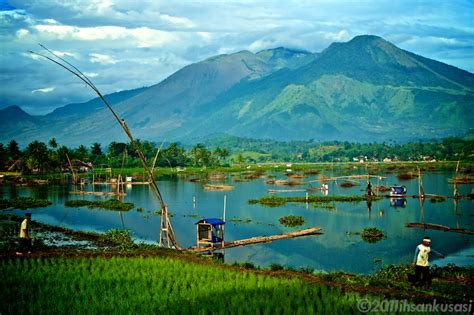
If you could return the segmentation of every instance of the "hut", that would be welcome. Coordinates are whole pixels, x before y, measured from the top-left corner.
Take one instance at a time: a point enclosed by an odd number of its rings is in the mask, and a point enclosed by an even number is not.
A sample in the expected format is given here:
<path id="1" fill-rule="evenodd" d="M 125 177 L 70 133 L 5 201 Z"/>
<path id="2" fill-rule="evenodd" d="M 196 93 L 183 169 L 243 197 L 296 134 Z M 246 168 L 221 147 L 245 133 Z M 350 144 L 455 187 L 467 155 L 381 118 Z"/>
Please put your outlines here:
<path id="1" fill-rule="evenodd" d="M 213 255 L 215 250 L 221 250 L 223 253 L 224 247 L 224 229 L 225 221 L 215 218 L 209 218 L 200 220 L 196 224 L 196 234 L 197 246 L 198 248 L 203 247 L 209 248 L 210 255 Z"/>

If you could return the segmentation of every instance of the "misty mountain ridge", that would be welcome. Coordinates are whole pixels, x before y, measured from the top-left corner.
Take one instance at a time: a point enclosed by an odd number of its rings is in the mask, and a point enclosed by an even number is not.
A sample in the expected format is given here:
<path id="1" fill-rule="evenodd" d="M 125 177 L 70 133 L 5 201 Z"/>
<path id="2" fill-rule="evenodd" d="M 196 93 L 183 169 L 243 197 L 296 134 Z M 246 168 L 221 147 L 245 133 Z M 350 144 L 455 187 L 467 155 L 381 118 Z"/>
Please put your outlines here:
<path id="1" fill-rule="evenodd" d="M 474 74 L 406 51 L 377 36 L 363 35 L 344 43 L 333 43 L 319 54 L 282 48 L 264 50 L 257 53 L 246 51 L 212 57 L 200 62 L 186 66 L 156 85 L 144 88 L 115 93 L 105 96 L 120 116 L 124 118 L 136 138 L 157 141 L 199 142 L 203 139 L 223 134 L 260 139 L 289 140 L 329 140 L 370 141 L 429 139 L 465 134 L 474 124 Z M 66 105 L 45 116 L 31 116 L 25 113 L 11 116 L 11 108 L 0 110 L 2 123 L 8 115 L 9 123 L 0 127 L 0 141 L 5 142 L 15 138 L 20 144 L 36 140 L 46 141 L 55 136 L 59 143 L 70 145 L 88 144 L 94 142 L 105 143 L 126 140 L 121 129 L 108 111 L 96 98 L 86 103 Z"/>

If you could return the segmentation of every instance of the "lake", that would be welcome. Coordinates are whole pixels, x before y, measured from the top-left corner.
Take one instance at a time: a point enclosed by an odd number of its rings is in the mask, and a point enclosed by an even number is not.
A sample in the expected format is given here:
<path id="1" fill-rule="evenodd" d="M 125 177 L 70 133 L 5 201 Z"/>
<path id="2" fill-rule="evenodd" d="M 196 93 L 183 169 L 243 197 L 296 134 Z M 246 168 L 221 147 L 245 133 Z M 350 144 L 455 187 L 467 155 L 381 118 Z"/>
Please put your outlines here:
<path id="1" fill-rule="evenodd" d="M 225 262 L 249 262 L 266 267 L 273 263 L 296 268 L 307 267 L 322 271 L 346 271 L 360 273 L 369 273 L 386 265 L 411 263 L 415 249 L 425 235 L 432 237 L 432 248 L 448 256 L 443 260 L 431 255 L 431 261 L 439 266 L 453 263 L 464 266 L 474 264 L 473 235 L 460 234 L 404 227 L 408 222 L 423 222 L 473 230 L 474 216 L 474 201 L 461 199 L 456 206 L 452 199 L 434 203 L 427 199 L 421 209 L 418 199 L 407 198 L 405 207 L 394 207 L 386 197 L 369 205 L 365 202 L 349 203 L 334 202 L 328 207 L 302 203 L 289 203 L 284 206 L 271 208 L 248 203 L 248 199 L 257 199 L 269 194 L 268 189 L 303 189 L 308 186 L 278 186 L 265 184 L 268 178 L 259 178 L 249 181 L 240 181 L 237 176 L 226 175 L 226 179 L 210 183 L 233 185 L 234 189 L 227 191 L 205 191 L 202 183 L 190 181 L 191 177 L 166 176 L 158 178 L 158 185 L 172 215 L 170 219 L 180 247 L 195 246 L 195 224 L 200 218 L 223 217 L 224 194 L 227 200 L 225 239 L 229 241 L 251 237 L 277 234 L 317 226 L 322 228 L 322 235 L 290 239 L 225 250 Z M 76 230 L 102 232 L 114 228 L 131 230 L 135 239 L 155 243 L 159 238 L 160 215 L 154 213 L 159 207 L 159 202 L 146 185 L 130 185 L 126 187 L 126 194 L 123 201 L 135 203 L 135 208 L 127 212 L 82 208 L 68 208 L 64 206 L 64 201 L 76 199 L 104 200 L 109 197 L 70 195 L 71 186 L 50 185 L 29 187 L 4 185 L 0 187 L 0 198 L 30 197 L 48 199 L 54 204 L 46 208 L 32 209 L 33 220 Z M 455 175 L 449 171 L 433 171 L 422 175 L 425 193 L 452 196 L 454 187 L 447 181 Z M 384 179 L 372 179 L 372 186 L 402 184 L 408 188 L 408 195 L 418 195 L 418 179 L 400 180 L 393 173 L 387 173 Z M 348 188 L 341 188 L 342 180 L 329 183 L 329 195 L 364 195 L 365 179 L 359 185 Z M 334 177 L 343 174 L 366 174 L 365 168 L 355 166 L 349 170 L 324 170 L 318 175 L 308 175 L 302 181 L 315 181 L 322 175 Z M 366 243 L 358 233 L 367 227 L 377 227 L 385 232 L 387 238 L 375 243 Z M 280 217 L 291 214 L 305 217 L 304 225 L 294 228 L 284 227 L 277 221 Z M 458 185 L 461 196 L 472 192 L 473 185 Z M 289 192 L 278 194 L 284 196 L 304 196 L 305 192 Z M 271 172 L 278 179 L 288 179 L 283 172 Z M 110 186 L 95 186 L 95 190 L 107 191 Z M 11 210 L 16 214 L 22 215 L 22 210 Z M 86 185 L 85 190 L 92 190 L 92 185 Z M 320 186 L 319 182 L 311 182 L 315 186 Z"/>

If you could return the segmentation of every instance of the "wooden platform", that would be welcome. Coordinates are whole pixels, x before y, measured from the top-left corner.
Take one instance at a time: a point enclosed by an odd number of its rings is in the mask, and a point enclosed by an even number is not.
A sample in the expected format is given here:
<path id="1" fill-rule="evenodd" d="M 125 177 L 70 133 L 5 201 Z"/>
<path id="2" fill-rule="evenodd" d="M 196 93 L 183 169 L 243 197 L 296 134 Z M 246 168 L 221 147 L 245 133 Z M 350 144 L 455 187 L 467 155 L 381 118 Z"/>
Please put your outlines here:
<path id="1" fill-rule="evenodd" d="M 314 227 L 298 231 L 280 234 L 270 236 L 266 236 L 254 237 L 235 241 L 225 242 L 224 249 L 230 248 L 249 245 L 254 244 L 271 242 L 277 240 L 293 238 L 305 236 L 316 235 L 320 235 L 323 233 L 320 233 L 321 229 L 320 227 Z M 200 247 L 198 248 L 190 248 L 189 250 L 197 253 L 209 251 L 211 249 L 208 247 Z M 221 249 L 219 245 L 219 247 L 214 247 L 214 249 Z"/>

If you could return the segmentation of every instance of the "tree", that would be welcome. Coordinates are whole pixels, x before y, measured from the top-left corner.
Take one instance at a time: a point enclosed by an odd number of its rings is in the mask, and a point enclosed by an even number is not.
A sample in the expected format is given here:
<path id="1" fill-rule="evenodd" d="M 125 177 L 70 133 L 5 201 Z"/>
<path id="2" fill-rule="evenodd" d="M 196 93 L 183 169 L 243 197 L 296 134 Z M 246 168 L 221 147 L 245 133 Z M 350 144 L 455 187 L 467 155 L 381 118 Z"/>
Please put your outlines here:
<path id="1" fill-rule="evenodd" d="M 210 165 L 211 159 L 211 152 L 207 150 L 205 146 L 202 144 L 197 144 L 190 152 L 190 153 L 192 160 L 194 166 L 202 166 L 206 167 Z"/>
<path id="2" fill-rule="evenodd" d="M 34 172 L 43 172 L 49 169 L 50 160 L 49 159 L 48 150 L 46 144 L 38 141 L 34 141 L 29 144 L 25 150 L 25 154 L 24 155 L 26 164 L 29 169 Z"/>
<path id="3" fill-rule="evenodd" d="M 177 143 L 171 143 L 168 147 L 160 153 L 158 160 L 158 165 L 164 166 L 168 166 L 168 165 L 172 167 L 180 166 L 184 166 L 187 164 L 188 158 L 186 157 L 186 153 L 184 149 L 179 147 Z"/>
<path id="4" fill-rule="evenodd" d="M 85 146 L 81 144 L 80 146 L 73 151 L 73 157 L 82 161 L 85 161 L 89 159 L 89 154 L 88 150 Z"/>
<path id="5" fill-rule="evenodd" d="M 50 139 L 48 143 L 49 145 L 52 149 L 56 149 L 58 146 L 58 144 L 55 138 L 54 137 Z"/>
<path id="6" fill-rule="evenodd" d="M 103 155 L 102 148 L 100 143 L 95 142 L 95 143 L 92 144 L 91 149 L 91 154 L 94 158 L 95 157 Z"/>
<path id="7" fill-rule="evenodd" d="M 1 142 L 0 145 L 0 170 L 3 170 L 6 164 L 7 160 L 7 150 Z"/>
<path id="8" fill-rule="evenodd" d="M 19 148 L 18 144 L 15 140 L 11 140 L 8 145 L 7 150 L 7 154 L 9 159 L 12 160 L 16 160 L 20 158 L 21 152 Z"/>

